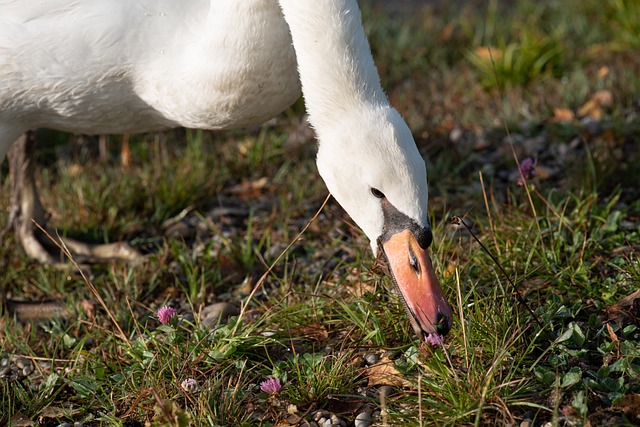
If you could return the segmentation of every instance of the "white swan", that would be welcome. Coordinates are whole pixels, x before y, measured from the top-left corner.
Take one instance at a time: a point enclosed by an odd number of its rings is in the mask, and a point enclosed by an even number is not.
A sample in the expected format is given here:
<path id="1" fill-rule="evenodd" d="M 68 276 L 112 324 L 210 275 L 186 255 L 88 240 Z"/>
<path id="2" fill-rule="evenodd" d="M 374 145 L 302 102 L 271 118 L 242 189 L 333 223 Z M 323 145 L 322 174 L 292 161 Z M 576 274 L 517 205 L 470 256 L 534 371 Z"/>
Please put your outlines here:
<path id="1" fill-rule="evenodd" d="M 95 0 L 88 2 L 64 0 L 0 0 L 0 160 L 24 131 L 42 127 L 87 134 L 151 132 L 178 126 L 211 129 L 227 129 L 259 124 L 279 113 L 299 97 L 300 82 L 310 120 L 318 137 L 317 166 L 329 190 L 370 239 L 374 253 L 381 247 L 403 298 L 414 330 L 421 338 L 433 333 L 446 334 L 451 324 L 451 313 L 428 256 L 431 234 L 427 213 L 427 189 L 425 164 L 403 119 L 390 105 L 382 89 L 364 32 L 356 0 L 180 0 Z"/>

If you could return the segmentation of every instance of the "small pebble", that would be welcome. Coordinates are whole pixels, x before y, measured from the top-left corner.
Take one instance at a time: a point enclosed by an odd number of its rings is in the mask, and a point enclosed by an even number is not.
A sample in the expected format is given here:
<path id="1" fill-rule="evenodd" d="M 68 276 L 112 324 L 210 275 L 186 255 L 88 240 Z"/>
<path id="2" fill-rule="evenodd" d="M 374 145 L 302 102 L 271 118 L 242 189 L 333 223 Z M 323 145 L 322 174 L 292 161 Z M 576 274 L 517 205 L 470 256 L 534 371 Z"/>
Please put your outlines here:
<path id="1" fill-rule="evenodd" d="M 463 130 L 458 127 L 454 127 L 450 132 L 449 136 L 450 140 L 454 143 L 459 142 L 463 135 Z"/>
<path id="2" fill-rule="evenodd" d="M 371 416 L 366 412 L 362 412 L 356 416 L 354 424 L 355 427 L 369 427 L 371 424 Z"/>
<path id="3" fill-rule="evenodd" d="M 363 357 L 367 365 L 374 365 L 378 362 L 379 358 L 378 355 L 377 355 L 373 353 L 366 353 Z"/>
<path id="4" fill-rule="evenodd" d="M 235 305 L 228 303 L 224 302 L 220 302 L 209 305 L 203 308 L 201 314 L 201 323 L 206 327 L 215 326 L 221 321 L 224 323 L 231 316 L 239 314 L 239 309 Z"/>
<path id="5" fill-rule="evenodd" d="M 26 367 L 31 365 L 31 361 L 29 359 L 23 358 L 18 358 L 15 360 L 15 364 L 18 368 L 22 369 Z"/>
<path id="6" fill-rule="evenodd" d="M 86 338 L 83 344 L 83 348 L 87 350 L 92 348 L 95 343 L 95 339 L 92 337 L 90 336 Z"/>
<path id="7" fill-rule="evenodd" d="M 31 366 L 30 365 L 28 366 L 24 366 L 26 367 L 22 368 L 22 375 L 25 377 L 29 376 L 32 372 L 33 370 Z"/>
<path id="8" fill-rule="evenodd" d="M 544 134 L 524 140 L 523 144 L 525 148 L 526 154 L 529 156 L 536 156 L 545 150 L 547 136 Z"/>
<path id="9" fill-rule="evenodd" d="M 10 367 L 6 367 L 0 371 L 0 378 L 4 378 L 12 376 L 11 375 L 11 369 Z"/>
<path id="10" fill-rule="evenodd" d="M 164 222 L 163 224 L 164 232 L 166 237 L 175 238 L 182 238 L 186 239 L 192 237 L 195 233 L 196 230 L 191 227 L 187 222 L 183 221 L 172 221 L 171 219 Z"/>
<path id="11" fill-rule="evenodd" d="M 333 427 L 333 424 L 330 419 L 326 419 L 324 422 L 324 424 L 321 423 L 320 425 L 323 427 Z"/>
<path id="12" fill-rule="evenodd" d="M 323 418 L 327 418 L 328 415 L 326 415 L 325 411 L 319 410 L 315 412 L 312 415 L 314 421 L 319 421 Z"/>
<path id="13" fill-rule="evenodd" d="M 340 419 L 334 414 L 333 413 L 330 417 L 330 422 L 331 420 L 332 425 L 340 425 Z"/>
<path id="14" fill-rule="evenodd" d="M 333 352 L 335 348 L 335 345 L 333 344 L 329 344 L 324 347 L 323 351 L 325 354 L 329 354 Z"/>
<path id="15" fill-rule="evenodd" d="M 600 135 L 604 129 L 600 121 L 588 116 L 581 119 L 581 124 L 589 134 L 593 135 Z"/>
<path id="16" fill-rule="evenodd" d="M 301 419 L 301 417 L 295 414 L 291 414 L 286 417 L 287 422 L 292 425 L 296 425 L 300 423 Z"/>

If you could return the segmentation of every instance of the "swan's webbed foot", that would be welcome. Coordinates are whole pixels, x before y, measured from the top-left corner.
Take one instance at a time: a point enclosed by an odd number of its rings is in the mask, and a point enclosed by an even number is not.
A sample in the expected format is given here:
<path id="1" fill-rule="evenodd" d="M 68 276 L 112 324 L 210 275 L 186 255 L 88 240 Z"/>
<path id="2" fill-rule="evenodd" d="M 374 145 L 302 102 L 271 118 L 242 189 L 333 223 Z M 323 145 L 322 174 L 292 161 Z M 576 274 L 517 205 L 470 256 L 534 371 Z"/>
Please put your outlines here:
<path id="1" fill-rule="evenodd" d="M 114 261 L 139 262 L 145 258 L 136 249 L 125 243 L 97 244 L 89 244 L 66 238 L 59 239 L 55 232 L 47 231 L 45 215 L 38 194 L 35 181 L 35 164 L 34 157 L 35 139 L 32 131 L 22 135 L 14 144 L 8 154 L 12 194 L 8 226 L 14 230 L 16 240 L 23 248 L 29 257 L 41 263 L 57 266 L 68 266 L 62 247 L 66 247 L 74 259 L 79 265 Z"/>

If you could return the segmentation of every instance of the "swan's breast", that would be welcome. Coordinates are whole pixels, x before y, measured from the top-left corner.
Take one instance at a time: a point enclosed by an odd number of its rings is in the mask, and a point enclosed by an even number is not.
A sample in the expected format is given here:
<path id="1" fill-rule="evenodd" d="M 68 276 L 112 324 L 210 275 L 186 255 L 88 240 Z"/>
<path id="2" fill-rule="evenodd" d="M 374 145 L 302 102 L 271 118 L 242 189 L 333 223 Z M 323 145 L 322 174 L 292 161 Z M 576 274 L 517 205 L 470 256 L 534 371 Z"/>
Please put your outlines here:
<path id="1" fill-rule="evenodd" d="M 212 2 L 212 9 L 207 19 L 177 33 L 175 38 L 168 43 L 165 50 L 158 50 L 141 62 L 136 71 L 135 87 L 139 96 L 168 118 L 186 127 L 225 129 L 260 124 L 282 111 L 300 96 L 300 87 L 295 56 L 288 28 L 275 1 L 233 1 Z"/>

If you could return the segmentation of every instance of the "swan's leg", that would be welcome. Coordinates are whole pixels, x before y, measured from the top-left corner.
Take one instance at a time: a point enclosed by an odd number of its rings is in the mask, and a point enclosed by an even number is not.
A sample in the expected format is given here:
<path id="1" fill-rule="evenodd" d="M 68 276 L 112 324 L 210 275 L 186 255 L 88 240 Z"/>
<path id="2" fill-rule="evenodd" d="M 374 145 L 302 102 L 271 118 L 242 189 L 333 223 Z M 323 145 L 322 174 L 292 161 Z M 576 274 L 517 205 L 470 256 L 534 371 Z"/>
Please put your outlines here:
<path id="1" fill-rule="evenodd" d="M 34 157 L 35 139 L 32 131 L 22 135 L 14 144 L 8 154 L 12 187 L 12 193 L 9 224 L 14 230 L 17 242 L 23 247 L 28 256 L 42 263 L 49 264 L 59 264 L 63 262 L 64 258 L 56 244 L 37 227 L 34 222 L 46 229 L 46 224 L 44 210 L 41 205 L 35 181 L 35 164 Z M 136 262 L 143 259 L 142 255 L 126 243 L 102 244 L 89 244 L 65 238 L 62 240 L 78 263 L 109 262 L 119 260 L 131 262 Z M 49 232 L 50 236 L 56 237 L 55 232 Z"/>
<path id="2" fill-rule="evenodd" d="M 44 211 L 40 202 L 34 178 L 35 166 L 32 158 L 35 142 L 32 133 L 28 132 L 22 135 L 13 145 L 8 154 L 10 169 L 11 191 L 12 191 L 9 221 L 8 226 L 14 230 L 17 242 L 22 246 L 28 256 L 42 263 L 55 263 L 52 254 L 42 245 L 37 237 L 33 225 L 32 220 L 44 226 L 45 222 Z"/>

